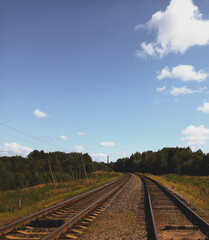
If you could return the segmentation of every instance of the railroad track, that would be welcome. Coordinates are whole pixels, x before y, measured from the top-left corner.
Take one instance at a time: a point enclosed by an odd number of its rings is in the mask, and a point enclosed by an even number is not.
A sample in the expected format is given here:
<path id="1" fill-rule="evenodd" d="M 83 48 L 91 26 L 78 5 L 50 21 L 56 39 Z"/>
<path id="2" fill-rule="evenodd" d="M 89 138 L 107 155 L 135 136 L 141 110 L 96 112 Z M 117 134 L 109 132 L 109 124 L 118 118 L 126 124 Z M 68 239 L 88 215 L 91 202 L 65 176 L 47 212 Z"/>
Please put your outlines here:
<path id="1" fill-rule="evenodd" d="M 156 240 L 161 239 L 174 239 L 172 240 L 184 239 L 193 240 L 191 239 L 200 240 L 204 240 L 209 239 L 209 224 L 200 217 L 186 205 L 169 190 L 162 185 L 158 182 L 150 178 L 140 175 L 139 175 L 144 183 L 145 195 L 145 204 L 147 224 L 148 235 L 148 239 Z"/>
<path id="2" fill-rule="evenodd" d="M 77 234 L 81 234 L 84 229 L 85 229 L 87 224 L 94 219 L 99 212 L 101 212 L 104 207 L 106 201 L 130 179 L 130 174 L 125 174 L 124 176 L 116 180 L 78 196 L 70 199 L 54 206 L 50 207 L 32 215 L 11 223 L 1 228 L 0 229 L 0 239 L 9 239 L 26 240 L 30 239 L 35 240 L 42 239 L 46 240 L 53 239 L 75 239 Z"/>

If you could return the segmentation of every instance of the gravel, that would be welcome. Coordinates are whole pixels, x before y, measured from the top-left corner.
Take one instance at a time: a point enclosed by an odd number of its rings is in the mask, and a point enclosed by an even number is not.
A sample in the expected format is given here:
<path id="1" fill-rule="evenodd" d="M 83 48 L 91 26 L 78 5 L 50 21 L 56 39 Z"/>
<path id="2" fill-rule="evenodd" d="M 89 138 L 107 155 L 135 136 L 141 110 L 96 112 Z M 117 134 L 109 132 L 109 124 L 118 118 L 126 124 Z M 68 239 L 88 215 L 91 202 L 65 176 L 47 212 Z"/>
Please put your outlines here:
<path id="1" fill-rule="evenodd" d="M 130 180 L 109 202 L 109 206 L 107 206 L 106 210 L 99 215 L 96 219 L 96 221 L 92 222 L 82 236 L 77 239 L 84 240 L 107 240 L 111 239 L 118 240 L 132 240 L 130 239 L 139 240 L 146 240 L 147 238 L 145 218 L 144 211 L 143 201 L 141 197 L 141 190 L 142 186 L 139 177 L 132 175 Z"/>

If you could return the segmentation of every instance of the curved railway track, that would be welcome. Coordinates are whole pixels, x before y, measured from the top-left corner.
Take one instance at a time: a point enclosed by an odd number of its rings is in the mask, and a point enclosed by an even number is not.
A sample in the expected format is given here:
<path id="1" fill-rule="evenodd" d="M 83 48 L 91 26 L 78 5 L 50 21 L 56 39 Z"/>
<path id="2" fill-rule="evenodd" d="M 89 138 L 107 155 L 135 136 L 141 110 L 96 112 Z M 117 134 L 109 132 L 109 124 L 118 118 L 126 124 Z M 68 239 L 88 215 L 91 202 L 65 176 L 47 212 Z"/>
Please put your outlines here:
<path id="1" fill-rule="evenodd" d="M 130 178 L 130 174 L 125 174 L 124 176 L 116 180 L 78 196 L 70 199 L 54 206 L 50 207 L 32 215 L 17 221 L 11 223 L 1 228 L 0 229 L 0 239 L 13 239 L 24 240 L 31 239 L 35 240 L 42 239 L 46 240 L 53 239 L 74 239 L 72 232 L 80 234 L 86 227 L 85 225 L 95 217 L 102 208 L 102 204 L 104 204 L 106 200 L 121 188 Z"/>
<path id="2" fill-rule="evenodd" d="M 176 240 L 180 239 L 189 240 L 195 239 L 196 240 L 204 240 L 209 239 L 209 224 L 206 222 L 188 207 L 170 191 L 158 182 L 150 178 L 143 176 L 139 175 L 144 183 L 145 195 L 145 205 L 147 217 L 148 231 L 148 239 L 156 240 L 161 239 L 171 239 Z"/>

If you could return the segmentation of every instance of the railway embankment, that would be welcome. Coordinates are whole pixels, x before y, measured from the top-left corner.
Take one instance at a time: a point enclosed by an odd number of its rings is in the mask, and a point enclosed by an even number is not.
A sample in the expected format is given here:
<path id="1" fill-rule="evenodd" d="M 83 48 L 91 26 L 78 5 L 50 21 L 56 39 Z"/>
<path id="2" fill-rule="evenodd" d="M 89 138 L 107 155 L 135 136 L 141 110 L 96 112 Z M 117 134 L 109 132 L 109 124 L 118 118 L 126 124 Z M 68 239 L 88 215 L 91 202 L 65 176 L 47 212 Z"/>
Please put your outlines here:
<path id="1" fill-rule="evenodd" d="M 107 239 L 149 239 L 154 239 L 151 232 L 151 225 L 150 220 L 147 215 L 144 191 L 144 185 L 137 176 L 132 176 L 132 178 L 114 198 L 109 206 L 87 229 L 79 239 L 81 240 L 100 239 L 102 240 Z M 191 221 L 179 210 L 177 206 L 168 199 L 167 199 L 163 193 L 158 194 L 153 186 L 151 186 L 151 197 L 154 204 L 154 219 L 156 222 L 157 230 L 157 234 L 159 234 L 160 239 L 184 239 L 184 237 L 190 237 L 187 239 L 206 239 L 204 234 L 199 229 L 197 225 L 193 225 Z M 167 187 L 182 201 L 207 222 L 209 222 L 209 215 L 207 211 L 207 199 L 197 199 L 203 202 L 203 204 L 198 206 L 186 198 L 190 188 L 188 186 L 192 186 L 196 180 L 196 189 L 198 184 L 199 186 L 198 192 L 190 194 L 190 199 L 194 198 L 194 195 L 200 197 L 199 192 L 202 194 L 208 194 L 200 188 L 205 188 L 205 183 L 199 183 L 206 178 L 198 178 L 200 182 L 197 184 L 197 180 L 194 177 L 172 176 L 177 181 L 171 181 L 171 176 L 158 176 L 151 176 L 154 178 L 163 183 Z M 188 180 L 185 180 L 181 182 L 182 177 Z M 183 185 L 180 187 L 177 185 Z M 187 189 L 184 191 L 181 189 Z"/>
<path id="2" fill-rule="evenodd" d="M 132 175 L 131 179 L 120 191 L 111 201 L 111 202 L 104 212 L 98 216 L 97 220 L 93 222 L 79 239 L 82 240 L 94 240 L 117 239 L 126 239 L 143 240 L 147 239 L 147 235 L 145 218 L 144 205 L 143 201 L 142 196 L 143 187 L 140 180 L 136 175 Z"/>
<path id="3" fill-rule="evenodd" d="M 7 227 L 0 236 L 6 239 L 21 239 L 29 236 L 35 239 L 41 239 L 45 235 L 44 239 L 68 239 L 91 240 L 97 239 L 104 240 L 108 239 L 147 240 L 161 239 L 164 240 L 197 239 L 204 240 L 209 238 L 209 218 L 207 201 L 208 187 L 208 181 L 207 177 L 202 177 L 180 176 L 171 174 L 162 176 L 154 176 L 149 174 L 143 175 L 126 174 L 116 180 L 110 183 L 74 198 L 63 202 L 54 207 L 43 210 L 28 221 L 22 222 L 18 225 L 12 225 Z M 81 183 L 75 190 L 79 191 L 100 185 L 105 182 L 100 180 L 94 183 L 81 188 Z M 196 197 L 197 204 L 191 200 Z M 110 177 L 104 181 L 110 181 Z M 157 182 L 153 180 L 157 178 Z M 116 176 L 111 177 L 116 179 Z M 190 191 L 194 189 L 197 191 Z"/>

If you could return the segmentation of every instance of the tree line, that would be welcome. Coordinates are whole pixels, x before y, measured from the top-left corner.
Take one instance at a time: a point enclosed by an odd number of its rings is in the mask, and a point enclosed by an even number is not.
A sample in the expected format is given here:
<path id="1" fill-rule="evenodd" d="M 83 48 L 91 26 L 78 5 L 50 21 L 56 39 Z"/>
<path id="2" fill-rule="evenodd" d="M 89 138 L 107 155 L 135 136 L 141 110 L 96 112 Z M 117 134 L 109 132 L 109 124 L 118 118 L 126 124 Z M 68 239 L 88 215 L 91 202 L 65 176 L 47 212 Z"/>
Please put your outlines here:
<path id="1" fill-rule="evenodd" d="M 129 157 L 131 158 L 122 158 L 117 160 L 112 166 L 115 171 L 126 172 L 147 172 L 155 174 L 165 174 L 172 173 L 186 175 L 209 175 L 209 153 L 205 154 L 200 150 L 193 152 L 189 147 L 183 148 L 175 147 L 177 148 L 164 148 L 156 152 L 151 151 L 147 151 L 142 153 L 137 152 Z"/>
<path id="2" fill-rule="evenodd" d="M 12 190 L 36 185 L 44 183 L 54 182 L 63 182 L 81 179 L 85 177 L 85 170 L 87 174 L 95 171 L 102 170 L 108 171 L 112 169 L 104 163 L 100 163 L 92 161 L 92 159 L 87 153 L 85 154 L 75 152 L 71 153 L 58 152 L 46 153 L 43 151 L 34 150 L 25 158 L 20 156 L 10 157 L 0 157 L 0 190 Z"/>
<path id="3" fill-rule="evenodd" d="M 171 173 L 189 175 L 209 175 L 209 153 L 205 154 L 200 150 L 193 152 L 189 147 L 183 148 L 175 147 L 177 148 L 164 148 L 156 152 L 150 151 L 146 151 L 142 153 L 138 152 L 134 153 L 128 158 L 122 158 L 113 163 L 113 161 L 109 164 L 94 162 L 87 152 L 86 154 L 72 152 L 74 153 L 54 152 L 46 153 L 42 151 L 35 150 L 29 154 L 26 158 L 20 156 L 10 157 L 0 157 L 0 190 L 12 190 L 36 185 L 44 183 L 57 182 L 64 182 L 85 178 L 85 171 L 88 173 L 94 172 L 100 170 L 109 171 L 114 170 L 120 172 L 147 172 L 155 174 L 166 174 Z"/>

